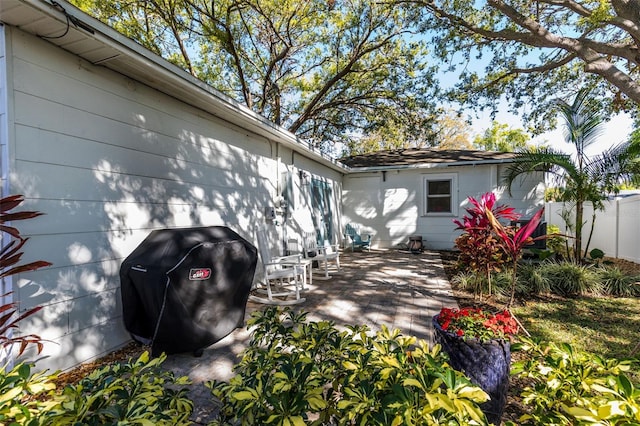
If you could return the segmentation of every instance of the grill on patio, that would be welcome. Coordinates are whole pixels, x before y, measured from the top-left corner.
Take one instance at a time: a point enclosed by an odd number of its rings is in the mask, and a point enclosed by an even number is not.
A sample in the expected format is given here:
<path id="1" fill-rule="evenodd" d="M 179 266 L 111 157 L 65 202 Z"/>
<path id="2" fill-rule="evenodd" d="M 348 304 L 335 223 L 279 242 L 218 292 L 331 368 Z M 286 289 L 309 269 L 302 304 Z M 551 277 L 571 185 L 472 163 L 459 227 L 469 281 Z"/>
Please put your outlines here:
<path id="1" fill-rule="evenodd" d="M 246 305 L 255 272 L 257 261 L 257 251 L 255 247 L 227 227 L 200 227 L 184 229 L 167 229 L 153 231 L 122 263 L 120 271 L 124 323 L 133 338 L 142 343 L 151 344 L 152 354 L 190 352 L 198 354 L 206 347 L 218 341 L 243 324 Z"/>

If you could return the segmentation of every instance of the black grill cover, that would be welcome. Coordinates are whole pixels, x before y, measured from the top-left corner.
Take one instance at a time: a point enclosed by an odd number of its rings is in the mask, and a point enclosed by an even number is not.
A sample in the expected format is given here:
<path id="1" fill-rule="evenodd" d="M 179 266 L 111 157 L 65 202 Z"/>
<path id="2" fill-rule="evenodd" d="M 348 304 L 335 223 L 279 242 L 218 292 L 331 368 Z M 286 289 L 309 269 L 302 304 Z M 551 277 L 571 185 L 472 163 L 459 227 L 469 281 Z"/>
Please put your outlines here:
<path id="1" fill-rule="evenodd" d="M 134 339 L 144 343 L 150 343 L 152 354 L 156 356 L 162 353 L 196 352 L 220 340 L 244 323 L 245 310 L 257 263 L 257 251 L 255 247 L 227 227 L 201 227 L 184 229 L 167 229 L 154 231 L 123 261 L 120 271 L 124 324 Z"/>

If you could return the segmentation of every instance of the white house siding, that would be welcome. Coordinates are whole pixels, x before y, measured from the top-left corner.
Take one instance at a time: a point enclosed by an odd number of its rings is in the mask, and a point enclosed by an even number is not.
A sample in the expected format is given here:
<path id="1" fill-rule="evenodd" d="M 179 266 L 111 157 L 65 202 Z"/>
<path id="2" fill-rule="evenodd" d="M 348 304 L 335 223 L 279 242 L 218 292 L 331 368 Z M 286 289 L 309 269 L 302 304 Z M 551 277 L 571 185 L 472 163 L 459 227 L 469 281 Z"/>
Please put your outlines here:
<path id="1" fill-rule="evenodd" d="M 8 116 L 7 109 L 8 107 L 6 93 L 7 93 L 8 79 L 6 67 L 5 27 L 0 23 L 0 197 L 6 196 L 6 191 L 7 179 L 6 175 L 8 166 L 8 143 L 7 126 Z M 2 296 L 11 290 L 11 283 L 8 278 L 0 283 L 0 304 L 8 303 L 10 298 Z M 3 232 L 0 236 L 0 244 L 5 245 L 5 236 Z"/>
<path id="2" fill-rule="evenodd" d="M 511 205 L 524 217 L 530 217 L 538 207 L 542 207 L 543 188 L 533 176 L 515 181 L 511 197 L 500 184 L 505 165 L 477 165 L 430 168 L 389 170 L 385 172 L 356 173 L 345 177 L 343 181 L 343 193 L 344 223 L 353 223 L 360 226 L 361 232 L 373 234 L 373 247 L 389 248 L 409 241 L 411 235 L 420 235 L 428 248 L 435 249 L 453 249 L 455 238 L 461 233 L 454 230 L 455 226 L 452 220 L 465 214 L 464 207 L 469 205 L 467 197 L 472 196 L 476 198 L 489 191 L 493 191 L 498 195 L 499 203 Z M 455 176 L 457 184 L 457 214 L 435 215 L 426 215 L 424 211 L 424 177 Z"/>
<path id="3" fill-rule="evenodd" d="M 342 189 L 342 174 L 336 171 L 329 170 L 308 158 L 290 151 L 285 151 L 288 153 L 282 156 L 292 174 L 293 188 L 292 194 L 294 209 L 289 216 L 283 216 L 281 220 L 283 224 L 282 229 L 284 234 L 282 237 L 284 242 L 291 238 L 301 240 L 297 237 L 303 232 L 313 231 L 315 225 L 312 217 L 313 205 L 311 190 L 311 182 L 314 180 L 331 184 L 331 199 L 326 201 L 330 202 L 332 229 L 332 235 L 327 235 L 328 239 L 336 244 L 340 242 L 342 237 L 342 199 L 341 195 Z M 300 170 L 304 175 L 301 180 Z"/>
<path id="4" fill-rule="evenodd" d="M 7 59 L 7 66 L 14 78 L 12 91 L 14 120 L 8 132 L 13 134 L 15 157 L 12 161 L 8 192 L 26 195 L 26 208 L 42 211 L 47 215 L 18 224 L 22 232 L 31 238 L 25 249 L 25 262 L 41 259 L 53 262 L 52 267 L 18 276 L 13 282 L 23 310 L 36 305 L 45 307 L 40 313 L 21 325 L 21 332 L 37 334 L 54 342 L 45 345 L 43 367 L 64 369 L 114 349 L 130 339 L 122 323 L 118 272 L 121 262 L 152 230 L 159 228 L 220 225 L 228 226 L 253 243 L 256 226 L 268 225 L 275 239 L 283 233 L 282 220 L 265 221 L 265 207 L 273 206 L 282 191 L 280 175 L 288 170 L 295 176 L 295 156 L 276 142 L 243 130 L 119 74 L 91 64 L 48 43 L 14 28 L 10 28 L 13 55 Z M 315 174 L 333 184 L 337 174 L 315 164 Z M 291 216 L 304 218 L 304 213 L 297 210 Z"/>

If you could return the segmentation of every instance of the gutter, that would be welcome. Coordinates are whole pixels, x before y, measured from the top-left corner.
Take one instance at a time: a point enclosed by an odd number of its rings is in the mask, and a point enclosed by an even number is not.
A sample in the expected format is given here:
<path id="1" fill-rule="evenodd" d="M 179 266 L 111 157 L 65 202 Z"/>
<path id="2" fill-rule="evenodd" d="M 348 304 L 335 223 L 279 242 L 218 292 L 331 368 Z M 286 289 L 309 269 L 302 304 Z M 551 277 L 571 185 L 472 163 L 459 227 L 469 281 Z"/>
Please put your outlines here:
<path id="1" fill-rule="evenodd" d="M 430 163 L 426 162 L 422 164 L 400 165 L 379 166 L 361 167 L 351 167 L 345 166 L 349 173 L 366 173 L 382 171 L 405 170 L 435 169 L 463 166 L 474 166 L 512 163 L 513 159 L 498 159 L 494 160 L 462 161 L 442 163 Z"/>

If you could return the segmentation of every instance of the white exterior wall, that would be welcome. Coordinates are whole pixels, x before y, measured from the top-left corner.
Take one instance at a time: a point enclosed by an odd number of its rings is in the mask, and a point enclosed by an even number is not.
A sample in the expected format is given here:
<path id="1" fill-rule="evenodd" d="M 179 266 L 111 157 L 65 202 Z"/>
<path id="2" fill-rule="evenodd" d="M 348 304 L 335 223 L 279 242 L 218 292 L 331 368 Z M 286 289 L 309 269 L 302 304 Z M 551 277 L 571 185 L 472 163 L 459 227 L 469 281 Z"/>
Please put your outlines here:
<path id="1" fill-rule="evenodd" d="M 64 369 L 105 353 L 131 340 L 122 323 L 119 272 L 120 262 L 153 230 L 159 228 L 221 225 L 229 227 L 255 244 L 255 228 L 266 224 L 271 228 L 273 241 L 280 241 L 284 231 L 282 216 L 275 221 L 265 221 L 265 207 L 274 205 L 281 192 L 281 174 L 290 169 L 302 200 L 296 166 L 300 158 L 276 142 L 243 130 L 121 75 L 91 64 L 44 41 L 13 28 L 8 28 L 13 54 L 7 58 L 6 67 L 13 76 L 12 98 L 14 118 L 8 123 L 13 142 L 8 191 L 12 194 L 25 194 L 25 209 L 42 211 L 47 215 L 16 224 L 30 240 L 25 247 L 24 262 L 43 259 L 53 263 L 52 267 L 14 277 L 14 288 L 22 310 L 38 305 L 45 308 L 20 326 L 23 334 L 35 333 L 56 343 L 46 343 L 41 368 Z M 294 231 L 303 227 L 295 222 L 311 215 L 301 202 L 285 224 Z M 341 175 L 308 160 L 314 174 L 333 184 Z"/>
<path id="2" fill-rule="evenodd" d="M 512 198 L 500 184 L 504 165 L 476 165 L 419 169 L 392 170 L 385 172 L 360 173 L 346 176 L 343 182 L 343 192 L 344 224 L 351 223 L 359 225 L 362 233 L 372 233 L 373 247 L 388 248 L 407 242 L 410 235 L 421 235 L 427 248 L 434 249 L 450 249 L 454 247 L 454 242 L 460 232 L 454 230 L 455 226 L 452 220 L 463 216 L 468 205 L 467 197 L 472 196 L 477 198 L 489 191 L 494 191 L 498 196 L 498 202 L 513 207 L 525 218 L 530 217 L 542 204 L 544 189 L 540 180 L 532 176 L 522 181 L 518 179 L 512 188 Z M 441 178 L 454 179 L 454 201 L 458 211 L 451 214 L 425 214 L 425 178 Z"/>
<path id="3" fill-rule="evenodd" d="M 618 258 L 640 263 L 640 194 L 616 200 L 605 202 L 605 207 L 603 211 L 596 211 L 596 217 L 594 231 L 587 251 L 597 248 L 603 251 L 607 257 Z M 563 203 L 548 203 L 545 212 L 547 223 L 558 226 L 562 234 L 566 232 L 566 227 L 561 215 Z M 584 203 L 583 249 L 587 248 L 586 244 L 591 230 L 593 209 L 591 203 Z"/>

